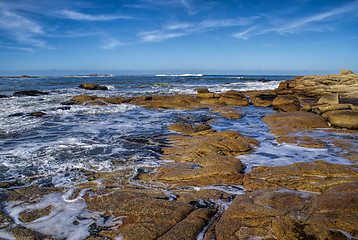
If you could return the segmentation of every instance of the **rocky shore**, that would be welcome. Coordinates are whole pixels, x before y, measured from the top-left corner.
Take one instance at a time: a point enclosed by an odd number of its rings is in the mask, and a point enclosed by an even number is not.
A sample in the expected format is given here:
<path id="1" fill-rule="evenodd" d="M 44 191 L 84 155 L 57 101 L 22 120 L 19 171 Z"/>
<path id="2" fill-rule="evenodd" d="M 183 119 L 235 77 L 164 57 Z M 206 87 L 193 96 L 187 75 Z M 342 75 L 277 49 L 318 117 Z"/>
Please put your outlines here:
<path id="1" fill-rule="evenodd" d="M 71 227 L 84 226 L 89 234 L 83 233 L 82 239 L 198 239 L 260 239 L 358 239 L 358 142 L 340 137 L 342 133 L 358 134 L 358 75 L 348 70 L 341 70 L 340 74 L 301 76 L 282 82 L 276 90 L 238 92 L 233 90 L 223 93 L 213 93 L 206 89 L 196 89 L 197 95 L 173 95 L 169 96 L 155 95 L 126 98 L 120 97 L 105 98 L 94 95 L 75 96 L 63 105 L 84 105 L 133 104 L 151 108 L 180 109 L 189 110 L 199 108 L 207 108 L 223 117 L 239 121 L 245 114 L 245 106 L 273 107 L 277 112 L 262 119 L 270 128 L 277 142 L 313 148 L 329 148 L 353 163 L 349 165 L 329 163 L 324 161 L 302 162 L 284 166 L 272 167 L 259 166 L 248 172 L 240 160 L 240 156 L 254 152 L 261 142 L 233 130 L 219 131 L 209 125 L 216 119 L 206 118 L 198 119 L 182 116 L 181 120 L 167 128 L 173 133 L 165 139 L 161 149 L 161 158 L 169 162 L 157 168 L 142 168 L 135 173 L 123 170 L 105 173 L 87 172 L 88 181 L 74 187 L 73 191 L 61 188 L 11 187 L 11 184 L 3 183 L 1 194 L 2 207 L 0 211 L 0 238 L 7 234 L 15 239 L 62 239 L 69 236 L 56 230 L 41 233 L 36 230 L 40 220 L 54 212 L 61 212 L 61 206 L 44 200 L 52 197 L 73 204 L 86 203 L 82 205 L 74 205 L 82 211 L 83 216 L 66 219 Z M 88 91 L 106 90 L 99 85 L 83 84 Z M 8 212 L 5 202 L 10 203 L 16 214 Z M 209 185 L 217 185 L 218 189 L 204 188 Z M 223 191 L 221 184 L 231 188 Z M 337 134 L 336 138 L 329 137 L 332 132 Z M 88 213 L 101 213 L 95 216 Z"/>

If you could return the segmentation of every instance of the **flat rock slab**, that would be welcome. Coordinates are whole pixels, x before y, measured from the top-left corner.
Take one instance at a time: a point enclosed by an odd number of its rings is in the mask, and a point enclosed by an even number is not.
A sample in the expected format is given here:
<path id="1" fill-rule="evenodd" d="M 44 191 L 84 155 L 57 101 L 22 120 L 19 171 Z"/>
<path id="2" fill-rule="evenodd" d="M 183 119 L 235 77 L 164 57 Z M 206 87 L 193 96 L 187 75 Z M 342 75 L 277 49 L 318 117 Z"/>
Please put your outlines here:
<path id="1" fill-rule="evenodd" d="M 321 192 L 334 185 L 358 181 L 358 172 L 357 165 L 350 166 L 350 165 L 335 164 L 322 161 L 316 161 L 312 162 L 303 162 L 285 166 L 270 167 L 261 166 L 244 175 L 244 187 L 248 190 L 254 190 L 266 187 L 284 187 L 288 189 L 315 192 Z"/>
<path id="2" fill-rule="evenodd" d="M 328 239 L 347 239 L 357 238 L 358 234 L 356 226 L 358 226 L 358 181 L 335 185 L 326 189 L 323 193 L 319 194 L 303 191 L 293 191 L 283 187 L 273 188 L 266 188 L 258 190 L 242 195 L 237 195 L 232 203 L 212 230 L 215 233 L 216 239 L 224 240 L 237 239 Z"/>

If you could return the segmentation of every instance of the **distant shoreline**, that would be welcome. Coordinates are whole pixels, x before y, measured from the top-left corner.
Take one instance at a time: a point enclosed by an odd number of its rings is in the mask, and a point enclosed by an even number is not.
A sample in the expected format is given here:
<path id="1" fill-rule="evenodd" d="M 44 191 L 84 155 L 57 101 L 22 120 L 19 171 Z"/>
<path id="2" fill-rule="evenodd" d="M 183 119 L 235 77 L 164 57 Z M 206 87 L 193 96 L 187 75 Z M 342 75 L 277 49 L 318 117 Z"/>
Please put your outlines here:
<path id="1" fill-rule="evenodd" d="M 23 75 L 19 76 L 0 76 L 0 78 L 41 78 L 38 76 L 34 76 Z"/>

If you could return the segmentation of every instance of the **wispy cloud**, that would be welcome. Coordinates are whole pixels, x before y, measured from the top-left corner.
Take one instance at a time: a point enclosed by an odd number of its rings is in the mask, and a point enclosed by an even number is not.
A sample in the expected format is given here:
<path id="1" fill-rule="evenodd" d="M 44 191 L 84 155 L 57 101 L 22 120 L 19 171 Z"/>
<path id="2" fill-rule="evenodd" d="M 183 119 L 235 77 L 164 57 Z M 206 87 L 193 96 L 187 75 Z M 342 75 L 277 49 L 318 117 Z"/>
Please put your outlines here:
<path id="1" fill-rule="evenodd" d="M 266 19 L 267 21 L 243 30 L 243 31 L 233 34 L 234 37 L 243 39 L 247 39 L 255 35 L 260 35 L 275 32 L 281 35 L 294 34 L 305 32 L 313 32 L 332 31 L 336 25 L 338 21 L 336 20 L 343 17 L 348 18 L 350 13 L 354 13 L 358 12 L 358 1 L 324 12 L 300 18 L 292 19 L 281 19 L 281 21 L 277 21 L 273 24 L 270 24 L 270 21 Z"/>
<path id="2" fill-rule="evenodd" d="M 177 11 L 179 9 L 183 10 L 190 15 L 195 15 L 204 10 L 209 9 L 210 9 L 214 2 L 215 1 L 201 0 L 141 0 L 139 1 L 131 4 L 127 4 L 124 6 L 133 8 L 150 9 L 154 9 L 160 11 L 168 11 L 168 9 L 171 9 Z"/>
<path id="3" fill-rule="evenodd" d="M 176 33 L 172 32 L 168 32 L 157 30 L 159 31 L 152 31 L 139 33 L 139 34 L 141 37 L 141 41 L 146 42 L 155 42 L 178 37 L 185 35 L 185 33 L 181 32 Z"/>
<path id="4" fill-rule="evenodd" d="M 20 51 L 32 52 L 36 51 L 32 48 L 22 47 L 6 46 L 0 46 L 0 48 L 5 49 L 19 50 Z"/>
<path id="5" fill-rule="evenodd" d="M 120 19 L 130 19 L 130 17 L 129 16 L 119 15 L 93 15 L 79 12 L 71 10 L 64 10 L 60 11 L 60 13 L 63 18 L 65 18 L 80 21 L 108 21 Z"/>
<path id="6" fill-rule="evenodd" d="M 147 42 L 160 41 L 172 38 L 184 36 L 194 34 L 198 34 L 216 30 L 229 27 L 246 26 L 251 24 L 261 17 L 256 16 L 251 17 L 234 19 L 208 19 L 200 22 L 194 23 L 176 23 L 165 26 L 161 29 L 152 31 L 142 32 L 138 34 L 143 42 Z"/>
<path id="7" fill-rule="evenodd" d="M 9 8 L 4 4 L 0 4 L 0 30 L 5 31 L 8 35 L 8 37 L 14 39 L 19 43 L 33 46 L 46 48 L 50 48 L 46 42 L 38 37 L 46 34 L 43 28 L 40 24 L 33 20 L 29 18 L 18 13 L 15 9 Z"/>
<path id="8" fill-rule="evenodd" d="M 104 41 L 106 43 L 100 47 L 103 49 L 105 49 L 109 50 L 114 49 L 119 46 L 123 46 L 124 44 L 116 39 L 112 38 L 113 39 L 108 39 Z"/>
<path id="9" fill-rule="evenodd" d="M 234 37 L 246 40 L 249 38 L 249 34 L 255 30 L 256 28 L 257 30 L 257 26 L 252 26 L 254 27 L 251 27 L 241 32 L 240 32 L 233 34 Z"/>

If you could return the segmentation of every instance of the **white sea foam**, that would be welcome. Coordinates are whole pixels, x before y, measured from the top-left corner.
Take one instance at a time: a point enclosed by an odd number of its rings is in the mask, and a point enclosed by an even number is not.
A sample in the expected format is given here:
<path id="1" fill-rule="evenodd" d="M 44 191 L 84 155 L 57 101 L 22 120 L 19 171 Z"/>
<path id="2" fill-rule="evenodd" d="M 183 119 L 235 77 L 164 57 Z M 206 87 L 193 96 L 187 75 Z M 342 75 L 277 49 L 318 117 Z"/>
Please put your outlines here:
<path id="1" fill-rule="evenodd" d="M 231 194 L 237 195 L 238 194 L 244 194 L 245 192 L 245 190 L 242 185 L 237 185 L 219 184 L 213 184 L 215 185 L 211 185 L 202 187 L 192 187 L 194 190 L 199 191 L 207 189 L 212 190 L 216 190 Z"/>
<path id="2" fill-rule="evenodd" d="M 172 77 L 201 77 L 205 75 L 201 74 L 193 74 L 187 73 L 189 74 L 158 74 L 154 76 L 161 77 L 169 77 L 167 76 Z"/>
<path id="3" fill-rule="evenodd" d="M 111 216 L 108 220 L 105 221 L 99 212 L 92 212 L 86 209 L 86 203 L 82 198 L 88 189 L 81 190 L 75 198 L 71 198 L 74 194 L 74 189 L 70 189 L 63 193 L 52 193 L 44 196 L 36 203 L 28 203 L 16 201 L 12 202 L 6 202 L 5 209 L 15 222 L 15 223 L 30 229 L 32 229 L 55 238 L 73 240 L 84 239 L 90 235 L 89 228 L 91 224 L 95 223 L 96 225 L 109 228 L 118 226 L 122 224 L 121 219 L 124 217 L 115 217 Z M 26 211 L 40 210 L 51 206 L 51 210 L 49 214 L 41 217 L 31 222 L 22 222 L 20 219 L 20 213 Z"/>

